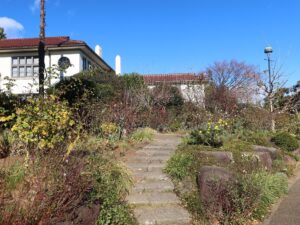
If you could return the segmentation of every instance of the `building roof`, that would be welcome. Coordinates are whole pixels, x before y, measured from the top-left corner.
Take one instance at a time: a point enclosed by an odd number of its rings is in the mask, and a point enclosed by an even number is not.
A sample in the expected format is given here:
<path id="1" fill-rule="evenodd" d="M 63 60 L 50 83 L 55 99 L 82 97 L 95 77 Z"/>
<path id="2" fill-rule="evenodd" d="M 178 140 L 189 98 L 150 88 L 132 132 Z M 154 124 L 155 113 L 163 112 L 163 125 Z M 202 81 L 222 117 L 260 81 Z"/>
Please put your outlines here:
<path id="1" fill-rule="evenodd" d="M 38 38 L 21 38 L 17 39 L 4 39 L 0 40 L 0 49 L 12 49 L 19 48 L 17 49 L 23 48 L 27 48 L 38 47 L 40 39 Z M 86 43 L 82 41 L 74 40 L 69 40 L 71 39 L 67 36 L 62 36 L 60 37 L 47 37 L 45 40 L 47 48 L 48 47 L 52 47 L 71 46 L 86 45 Z"/>
<path id="2" fill-rule="evenodd" d="M 144 81 L 147 84 L 168 83 L 191 83 L 200 82 L 204 81 L 204 76 L 203 74 L 189 73 L 176 73 L 174 74 L 153 74 L 143 75 Z"/>
<path id="3" fill-rule="evenodd" d="M 88 46 L 84 41 L 76 40 L 71 40 L 69 36 L 59 36 L 57 37 L 46 37 L 45 39 L 46 49 L 50 50 L 51 49 L 64 48 L 72 49 L 76 48 L 80 48 L 84 53 L 88 55 L 99 63 L 103 69 L 104 68 L 107 71 L 114 71 L 107 63 Z M 9 52 L 30 51 L 37 51 L 40 40 L 39 38 L 19 38 L 17 39 L 4 39 L 0 40 L 0 52 L 5 53 Z"/>

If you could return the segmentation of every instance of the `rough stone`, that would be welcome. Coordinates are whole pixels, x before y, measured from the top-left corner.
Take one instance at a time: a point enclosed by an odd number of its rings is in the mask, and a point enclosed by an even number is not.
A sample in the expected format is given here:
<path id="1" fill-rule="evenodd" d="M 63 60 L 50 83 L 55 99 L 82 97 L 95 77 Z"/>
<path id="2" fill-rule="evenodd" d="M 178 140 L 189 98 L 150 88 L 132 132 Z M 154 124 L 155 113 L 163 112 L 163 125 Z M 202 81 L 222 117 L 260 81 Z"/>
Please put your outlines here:
<path id="1" fill-rule="evenodd" d="M 253 145 L 253 151 L 256 152 L 268 152 L 273 160 L 278 159 L 278 158 L 280 154 L 280 150 L 272 147 L 267 147 L 263 146 Z"/>
<path id="2" fill-rule="evenodd" d="M 232 163 L 234 161 L 233 156 L 234 155 L 230 152 L 214 151 L 201 151 L 200 154 L 203 155 L 214 158 L 216 160 L 221 163 L 228 164 Z"/>
<path id="3" fill-rule="evenodd" d="M 243 152 L 242 155 L 244 156 L 253 157 L 253 160 L 258 162 L 259 163 L 268 170 L 272 169 L 272 160 L 271 156 L 269 152 Z"/>
<path id="4" fill-rule="evenodd" d="M 233 178 L 233 174 L 226 169 L 222 167 L 210 166 L 205 166 L 200 169 L 197 179 L 198 177 L 197 182 L 200 194 L 202 201 L 207 202 L 209 202 L 211 196 L 216 194 L 216 189 L 214 188 L 218 186 L 218 191 L 222 192 L 224 188 L 226 182 Z"/>

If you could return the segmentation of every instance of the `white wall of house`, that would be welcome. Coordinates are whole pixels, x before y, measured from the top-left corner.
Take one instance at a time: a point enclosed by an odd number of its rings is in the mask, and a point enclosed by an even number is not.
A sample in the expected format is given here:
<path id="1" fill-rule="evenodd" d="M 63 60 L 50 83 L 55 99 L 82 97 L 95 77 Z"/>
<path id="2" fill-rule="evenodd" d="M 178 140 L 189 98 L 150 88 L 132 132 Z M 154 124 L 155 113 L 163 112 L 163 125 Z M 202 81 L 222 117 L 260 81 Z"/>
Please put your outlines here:
<path id="1" fill-rule="evenodd" d="M 3 78 L 8 77 L 15 80 L 14 82 L 15 86 L 12 88 L 12 92 L 15 94 L 37 93 L 38 87 L 38 73 L 34 76 L 28 77 L 12 77 L 12 57 L 33 56 L 37 56 L 37 54 L 28 52 L 29 53 L 13 53 L 4 55 L 0 55 L 0 90 L 6 91 L 5 83 L 8 81 Z M 58 64 L 58 60 L 63 56 L 69 58 L 72 66 L 67 69 L 63 75 L 64 77 L 68 77 L 78 73 L 83 70 L 82 63 L 82 57 L 84 56 L 87 60 L 92 61 L 87 57 L 79 50 L 75 50 L 73 51 L 61 52 L 57 51 L 53 52 L 47 52 L 45 58 L 45 64 L 46 68 Z M 59 77 L 51 79 L 51 85 L 59 81 Z"/>

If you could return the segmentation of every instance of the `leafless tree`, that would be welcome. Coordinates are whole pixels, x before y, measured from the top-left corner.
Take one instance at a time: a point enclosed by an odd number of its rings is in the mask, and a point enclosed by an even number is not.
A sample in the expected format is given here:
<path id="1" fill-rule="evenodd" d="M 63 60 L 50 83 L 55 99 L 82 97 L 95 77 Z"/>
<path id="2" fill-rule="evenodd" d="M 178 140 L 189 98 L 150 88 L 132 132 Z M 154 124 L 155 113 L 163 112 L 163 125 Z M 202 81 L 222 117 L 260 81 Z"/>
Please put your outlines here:
<path id="1" fill-rule="evenodd" d="M 257 86 L 257 82 L 259 79 L 259 74 L 256 69 L 253 65 L 249 65 L 243 62 L 239 62 L 235 60 L 228 61 L 216 62 L 207 68 L 207 73 L 210 80 L 214 85 L 218 89 L 225 89 L 229 91 L 233 95 L 241 102 L 247 102 L 252 100 L 252 98 L 256 93 Z"/>
<path id="2" fill-rule="evenodd" d="M 275 110 L 274 103 L 276 96 L 276 92 L 277 94 L 279 90 L 283 88 L 286 83 L 287 82 L 283 80 L 283 76 L 284 74 L 282 69 L 282 65 L 278 65 L 278 61 L 274 61 L 272 65 L 271 67 L 270 65 L 270 71 L 268 75 L 268 71 L 264 71 L 264 73 L 262 73 L 261 78 L 258 83 L 258 85 L 261 89 L 266 99 L 266 102 L 268 106 L 269 110 L 271 114 L 271 129 L 274 133 L 276 129 L 275 118 Z"/>

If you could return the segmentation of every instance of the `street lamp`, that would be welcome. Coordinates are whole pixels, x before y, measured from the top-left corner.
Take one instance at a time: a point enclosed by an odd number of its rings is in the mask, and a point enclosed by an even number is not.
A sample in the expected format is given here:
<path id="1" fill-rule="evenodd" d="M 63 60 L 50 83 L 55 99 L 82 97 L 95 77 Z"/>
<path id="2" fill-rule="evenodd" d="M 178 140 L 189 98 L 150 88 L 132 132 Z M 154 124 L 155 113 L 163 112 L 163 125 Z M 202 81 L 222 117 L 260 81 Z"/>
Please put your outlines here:
<path id="1" fill-rule="evenodd" d="M 274 108 L 273 103 L 273 84 L 271 68 L 271 55 L 273 52 L 273 51 L 272 47 L 267 47 L 264 49 L 264 53 L 267 55 L 268 65 L 269 84 L 268 93 L 268 98 L 270 107 L 271 119 L 271 129 L 274 133 L 275 129 L 275 121 L 273 115 Z"/>
<path id="2" fill-rule="evenodd" d="M 268 65 L 269 81 L 270 83 L 271 81 L 271 55 L 273 52 L 273 51 L 272 47 L 267 47 L 264 49 L 264 53 L 267 55 Z"/>

